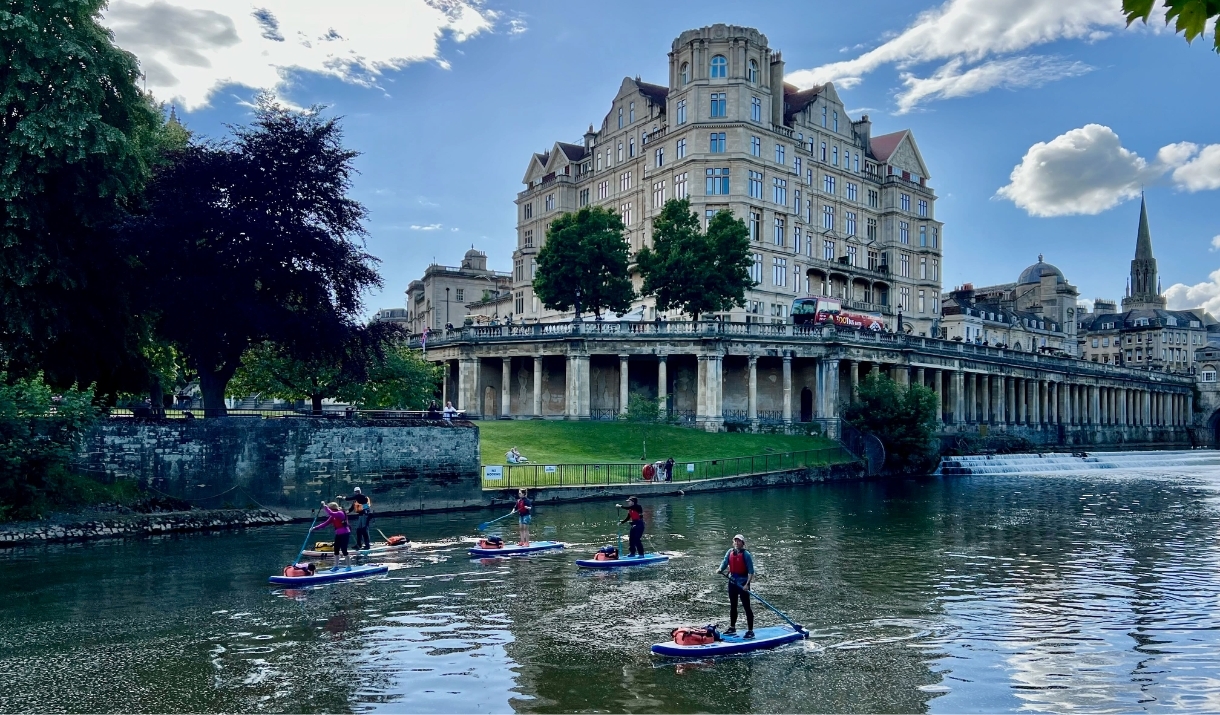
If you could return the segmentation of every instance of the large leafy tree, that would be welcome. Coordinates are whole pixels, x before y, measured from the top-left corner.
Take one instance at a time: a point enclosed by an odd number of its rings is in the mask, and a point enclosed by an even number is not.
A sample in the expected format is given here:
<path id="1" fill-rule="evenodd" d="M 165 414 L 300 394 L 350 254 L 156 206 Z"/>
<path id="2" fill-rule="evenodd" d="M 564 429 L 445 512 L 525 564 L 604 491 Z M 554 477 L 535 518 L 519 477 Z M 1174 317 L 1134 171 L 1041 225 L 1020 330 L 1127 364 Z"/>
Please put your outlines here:
<path id="1" fill-rule="evenodd" d="M 937 395 L 931 390 L 916 383 L 905 389 L 886 376 L 870 374 L 857 387 L 856 394 L 844 413 L 844 418 L 851 424 L 876 436 L 886 448 L 886 471 L 901 474 L 928 473 L 934 468 L 937 455 Z"/>
<path id="2" fill-rule="evenodd" d="M 698 216 L 690 210 L 689 199 L 667 201 L 654 223 L 652 247 L 641 250 L 637 256 L 637 263 L 644 278 L 642 293 L 656 296 L 657 310 L 679 309 L 697 320 L 702 313 L 725 311 L 744 304 L 746 289 L 754 285 L 749 272 L 752 261 L 749 250 L 748 230 L 742 221 L 727 211 L 716 212 L 705 232 L 700 229 Z"/>
<path id="3" fill-rule="evenodd" d="M 570 310 L 579 302 L 581 309 L 600 315 L 602 311 L 627 312 L 635 295 L 629 272 L 628 246 L 624 237 L 624 226 L 618 214 L 603 207 L 585 207 L 576 212 L 565 213 L 551 223 L 545 243 L 538 255 L 537 273 L 533 283 L 534 291 L 545 307 L 555 310 Z"/>
<path id="4" fill-rule="evenodd" d="M 1209 21 L 1220 17 L 1220 0 L 1123 0 L 1122 8 L 1129 25 L 1137 20 L 1147 21 L 1155 7 L 1159 4 L 1164 7 L 1166 14 L 1166 24 L 1175 23 L 1175 32 L 1181 33 L 1189 43 L 1203 34 Z M 1220 54 L 1220 32 L 1213 31 L 1213 50 Z"/>
<path id="5" fill-rule="evenodd" d="M 47 382 L 58 387 L 96 383 L 100 392 L 146 388 L 149 365 L 141 350 L 149 335 L 135 288 L 139 283 L 131 252 L 108 228 L 136 201 L 162 148 L 183 138 L 181 131 L 169 133 L 156 107 L 137 89 L 138 67 L 134 57 L 116 47 L 97 19 L 105 0 L 31 0 L 0 5 L 0 42 L 4 55 L 0 78 L 0 283 L 0 357 L 15 376 L 45 371 Z"/>
<path id="6" fill-rule="evenodd" d="M 443 375 L 443 367 L 424 359 L 421 353 L 400 343 L 387 348 L 377 361 L 369 365 L 366 380 L 356 383 L 344 394 L 344 398 L 366 409 L 424 409 L 437 398 Z"/>
<path id="7" fill-rule="evenodd" d="M 273 342 L 297 360 L 333 359 L 360 329 L 361 295 L 368 288 L 381 285 L 373 257 L 363 250 L 365 208 L 348 196 L 356 153 L 343 147 L 339 124 L 315 111 L 291 112 L 263 97 L 258 104 L 252 125 L 235 129 L 232 140 L 207 144 L 194 144 L 172 154 L 170 164 L 158 172 L 147 193 L 147 213 L 127 224 L 126 236 L 141 243 L 141 255 L 149 268 L 157 334 L 176 346 L 198 377 L 207 415 L 223 415 L 225 390 L 248 348 L 263 341 Z"/>

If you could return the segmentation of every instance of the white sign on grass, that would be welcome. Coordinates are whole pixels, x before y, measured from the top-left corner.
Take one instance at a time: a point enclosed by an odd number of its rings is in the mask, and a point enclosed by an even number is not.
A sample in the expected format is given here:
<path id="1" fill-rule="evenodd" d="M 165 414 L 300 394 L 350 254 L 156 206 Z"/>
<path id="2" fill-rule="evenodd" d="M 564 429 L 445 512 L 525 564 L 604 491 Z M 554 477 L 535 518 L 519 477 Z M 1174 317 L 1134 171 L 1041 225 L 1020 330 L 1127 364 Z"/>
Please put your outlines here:
<path id="1" fill-rule="evenodd" d="M 544 467 L 544 473 L 548 473 L 548 474 L 557 472 L 557 467 L 552 465 L 548 465 Z"/>
<path id="2" fill-rule="evenodd" d="M 503 466 L 497 465 L 489 465 L 484 467 L 484 479 L 489 480 L 503 480 Z"/>
<path id="3" fill-rule="evenodd" d="M 693 463 L 688 463 L 686 466 L 686 472 L 691 473 L 695 472 L 695 464 Z"/>

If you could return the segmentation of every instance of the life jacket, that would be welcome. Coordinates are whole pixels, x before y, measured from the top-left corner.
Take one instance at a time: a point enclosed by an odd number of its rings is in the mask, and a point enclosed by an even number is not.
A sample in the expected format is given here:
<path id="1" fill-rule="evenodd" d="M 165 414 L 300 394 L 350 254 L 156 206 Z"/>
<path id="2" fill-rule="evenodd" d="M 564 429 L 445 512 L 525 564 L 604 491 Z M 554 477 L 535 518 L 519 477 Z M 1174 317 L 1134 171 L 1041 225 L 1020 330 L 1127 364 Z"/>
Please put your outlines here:
<path id="1" fill-rule="evenodd" d="M 329 552 L 333 551 L 334 546 L 333 542 L 329 541 L 316 541 L 314 547 L 314 551 L 325 552 Z"/>
<path id="2" fill-rule="evenodd" d="M 369 512 L 371 513 L 371 498 L 364 496 L 365 501 L 363 504 L 358 500 L 354 502 L 354 511 L 357 515 Z"/>
<path id="3" fill-rule="evenodd" d="M 636 505 L 629 508 L 628 511 L 628 516 L 631 522 L 643 521 L 643 512 L 640 506 Z"/>
<path id="4" fill-rule="evenodd" d="M 594 556 L 594 560 L 598 561 L 615 560 L 619 559 L 619 553 L 616 547 L 607 545 L 601 548 Z"/>
<path id="5" fill-rule="evenodd" d="M 481 539 L 478 543 L 478 548 L 485 549 L 497 549 L 503 547 L 503 541 L 501 537 L 490 537 L 485 539 Z"/>
<path id="6" fill-rule="evenodd" d="M 520 498 L 516 501 L 515 509 L 520 516 L 524 516 L 529 515 L 532 510 L 532 506 L 526 498 Z"/>
<path id="7" fill-rule="evenodd" d="M 385 543 L 389 546 L 396 546 L 401 545 L 407 543 L 408 539 L 404 536 L 400 535 L 395 535 L 387 538 Z"/>
<path id="8" fill-rule="evenodd" d="M 672 631 L 672 636 L 675 644 L 683 646 L 693 646 L 709 644 L 721 640 L 721 636 L 714 624 L 703 627 L 680 627 Z"/>
<path id="9" fill-rule="evenodd" d="M 732 549 L 729 555 L 729 570 L 732 575 L 739 576 L 748 576 L 748 569 L 746 564 L 745 551 L 739 553 L 736 549 Z"/>
<path id="10" fill-rule="evenodd" d="M 316 571 L 312 564 L 308 563 L 298 563 L 285 567 L 282 574 L 287 577 L 301 577 L 313 575 Z"/>

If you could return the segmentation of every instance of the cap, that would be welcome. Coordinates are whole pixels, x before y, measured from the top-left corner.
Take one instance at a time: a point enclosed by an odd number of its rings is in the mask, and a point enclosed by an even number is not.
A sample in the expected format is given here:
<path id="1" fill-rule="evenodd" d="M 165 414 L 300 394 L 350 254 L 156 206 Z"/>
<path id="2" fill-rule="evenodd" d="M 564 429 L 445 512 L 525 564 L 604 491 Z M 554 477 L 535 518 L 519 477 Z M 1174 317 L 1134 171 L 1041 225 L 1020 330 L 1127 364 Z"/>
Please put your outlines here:
<path id="1" fill-rule="evenodd" d="M 355 487 L 353 491 L 358 494 L 361 493 L 361 488 L 357 486 L 358 487 Z"/>
<path id="2" fill-rule="evenodd" d="M 734 540 L 741 540 L 744 544 L 746 540 L 744 536 L 740 534 L 738 534 L 733 537 Z"/>

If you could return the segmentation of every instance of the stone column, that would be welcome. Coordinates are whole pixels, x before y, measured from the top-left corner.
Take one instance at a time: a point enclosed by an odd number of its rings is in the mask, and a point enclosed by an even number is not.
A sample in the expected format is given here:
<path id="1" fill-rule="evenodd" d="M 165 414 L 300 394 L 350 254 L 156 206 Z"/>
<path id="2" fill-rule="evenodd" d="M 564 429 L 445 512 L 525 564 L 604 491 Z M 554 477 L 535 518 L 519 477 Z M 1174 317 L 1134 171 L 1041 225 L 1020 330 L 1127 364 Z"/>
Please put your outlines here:
<path id="1" fill-rule="evenodd" d="M 1185 397 L 1185 403 L 1184 408 L 1185 412 L 1184 419 L 1185 417 L 1185 422 L 1188 426 L 1193 425 L 1193 394 L 1187 394 Z"/>
<path id="2" fill-rule="evenodd" d="M 1016 423 L 1023 425 L 1027 423 L 1027 398 L 1026 394 L 1027 382 L 1024 378 L 1013 378 L 1017 384 L 1015 392 L 1016 401 Z"/>
<path id="3" fill-rule="evenodd" d="M 481 413 L 478 397 L 479 391 L 479 358 L 461 358 L 459 362 L 458 381 L 458 409 L 464 411 L 473 416 Z"/>
<path id="4" fill-rule="evenodd" d="M 854 398 L 857 393 L 859 381 L 859 362 L 854 360 L 849 362 L 851 396 Z"/>
<path id="5" fill-rule="evenodd" d="M 993 423 L 999 425 L 1004 423 L 1004 403 L 1003 405 L 1004 379 L 1002 376 L 991 376 L 989 380 L 990 384 L 991 402 L 992 411 L 990 417 Z"/>
<path id="6" fill-rule="evenodd" d="M 1028 380 L 1029 383 L 1027 393 L 1029 400 L 1029 424 L 1032 426 L 1039 426 L 1041 422 L 1040 381 L 1036 379 Z"/>
<path id="7" fill-rule="evenodd" d="M 511 378 L 512 374 L 511 367 L 512 357 L 501 357 L 502 366 L 501 389 L 501 402 L 500 417 L 507 417 L 511 415 Z"/>
<path id="8" fill-rule="evenodd" d="M 980 415 L 980 422 L 989 424 L 992 420 L 991 401 L 991 385 L 992 379 L 990 375 L 983 375 L 981 378 L 981 389 L 982 405 Z"/>
<path id="9" fill-rule="evenodd" d="M 1039 380 L 1039 420 L 1041 424 L 1050 424 L 1050 418 L 1051 406 L 1049 401 L 1050 391 L 1048 380 Z"/>
<path id="10" fill-rule="evenodd" d="M 1142 424 L 1147 427 L 1151 427 L 1152 414 L 1151 409 L 1151 392 L 1145 389 L 1140 391 L 1140 414 Z"/>
<path id="11" fill-rule="evenodd" d="M 658 398 L 660 410 L 663 415 L 667 412 L 668 382 L 667 379 L 667 356 L 663 354 L 658 356 Z"/>
<path id="12" fill-rule="evenodd" d="M 449 391 L 450 371 L 450 364 L 448 360 L 441 363 L 443 368 L 442 389 L 442 399 L 441 403 L 442 407 L 448 403 L 450 399 Z"/>
<path id="13" fill-rule="evenodd" d="M 757 357 L 752 355 L 748 357 L 748 407 L 747 416 L 752 425 L 757 421 Z"/>
<path id="14" fill-rule="evenodd" d="M 926 387 L 926 381 L 925 368 L 919 366 L 916 370 L 916 383 L 922 387 Z"/>
<path id="15" fill-rule="evenodd" d="M 974 407 L 975 403 L 975 375 L 972 373 L 963 373 L 963 388 L 964 404 L 963 421 L 967 423 L 973 422 L 975 418 L 975 411 Z"/>
<path id="16" fill-rule="evenodd" d="M 952 422 L 959 425 L 965 421 L 965 386 L 964 373 L 959 369 L 952 371 L 951 376 L 950 396 L 952 408 Z"/>
<path id="17" fill-rule="evenodd" d="M 1005 421 L 1007 425 L 1011 425 L 1016 424 L 1016 378 L 1012 377 L 1005 377 L 1005 392 L 1006 390 L 1005 402 L 1006 416 Z"/>
<path id="18" fill-rule="evenodd" d="M 1091 386 L 1090 424 L 1096 425 L 1100 425 L 1100 388 L 1097 386 Z"/>
<path id="19" fill-rule="evenodd" d="M 537 417 L 542 417 L 542 390 L 543 368 L 543 359 L 541 355 L 533 357 L 533 383 L 532 416 Z"/>
<path id="20" fill-rule="evenodd" d="M 822 418 L 837 418 L 839 379 L 839 359 L 820 359 L 817 365 L 816 377 L 818 416 Z"/>
<path id="21" fill-rule="evenodd" d="M 932 372 L 932 388 L 936 395 L 937 401 L 937 406 L 936 413 L 938 421 L 944 423 L 944 370 L 935 368 Z"/>
<path id="22" fill-rule="evenodd" d="M 785 425 L 792 424 L 792 356 L 790 352 L 785 350 L 783 356 L 783 420 Z M 835 378 L 837 381 L 837 372 Z"/>
<path id="23" fill-rule="evenodd" d="M 629 391 L 629 378 L 628 355 L 624 354 L 619 354 L 619 413 L 624 415 L 628 413 Z"/>
<path id="24" fill-rule="evenodd" d="M 590 360 L 588 355 L 576 354 L 568 354 L 566 361 L 565 416 L 568 420 L 587 420 L 590 415 Z"/>
<path id="25" fill-rule="evenodd" d="M 722 370 L 722 356 L 718 354 L 698 355 L 698 399 L 696 421 L 703 429 L 714 432 L 719 431 L 723 425 L 722 399 L 723 393 Z"/>

